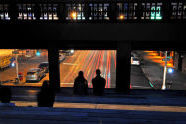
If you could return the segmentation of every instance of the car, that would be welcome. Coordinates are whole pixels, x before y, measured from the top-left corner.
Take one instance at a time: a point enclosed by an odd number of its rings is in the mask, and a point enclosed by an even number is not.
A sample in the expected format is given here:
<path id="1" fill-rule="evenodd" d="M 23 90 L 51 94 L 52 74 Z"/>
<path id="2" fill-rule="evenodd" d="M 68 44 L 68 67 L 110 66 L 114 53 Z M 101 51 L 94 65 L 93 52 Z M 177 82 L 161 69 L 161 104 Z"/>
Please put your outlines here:
<path id="1" fill-rule="evenodd" d="M 131 65 L 140 65 L 140 60 L 138 58 L 132 57 L 131 58 Z"/>
<path id="2" fill-rule="evenodd" d="M 59 62 L 63 62 L 61 61 L 65 60 L 65 55 L 61 54 L 59 54 Z"/>
<path id="3" fill-rule="evenodd" d="M 37 82 L 41 80 L 42 78 L 46 76 L 46 75 L 42 69 L 38 68 L 34 68 L 30 69 L 27 73 L 26 78 L 26 82 L 33 82 L 37 81 Z"/>
<path id="4" fill-rule="evenodd" d="M 66 55 L 69 56 L 73 55 L 75 51 L 73 50 L 75 49 L 72 49 L 68 50 L 62 50 L 60 51 L 61 53 Z"/>
<path id="5" fill-rule="evenodd" d="M 45 72 L 46 73 L 50 72 L 49 71 L 49 63 L 47 62 L 44 62 L 40 63 L 41 64 L 37 67 L 39 68 Z"/>

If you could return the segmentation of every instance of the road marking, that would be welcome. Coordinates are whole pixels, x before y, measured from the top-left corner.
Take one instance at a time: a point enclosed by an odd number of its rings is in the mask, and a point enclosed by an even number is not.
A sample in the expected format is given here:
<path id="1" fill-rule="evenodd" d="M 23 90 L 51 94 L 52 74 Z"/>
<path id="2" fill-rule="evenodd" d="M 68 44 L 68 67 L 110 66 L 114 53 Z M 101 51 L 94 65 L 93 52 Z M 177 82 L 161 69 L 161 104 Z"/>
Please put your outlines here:
<path id="1" fill-rule="evenodd" d="M 132 88 L 142 88 L 151 89 L 151 87 L 139 86 L 132 86 Z"/>
<path id="2" fill-rule="evenodd" d="M 77 65 L 79 64 L 68 63 L 64 63 L 62 64 L 71 65 Z"/>

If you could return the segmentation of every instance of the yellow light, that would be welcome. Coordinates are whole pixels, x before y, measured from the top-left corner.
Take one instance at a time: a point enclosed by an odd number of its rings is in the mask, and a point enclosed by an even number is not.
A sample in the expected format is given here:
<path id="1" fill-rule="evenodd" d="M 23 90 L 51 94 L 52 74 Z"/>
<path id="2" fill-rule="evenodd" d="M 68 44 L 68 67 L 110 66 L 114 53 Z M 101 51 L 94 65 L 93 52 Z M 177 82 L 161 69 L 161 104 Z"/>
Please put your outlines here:
<path id="1" fill-rule="evenodd" d="M 119 17 L 122 21 L 124 19 L 124 15 L 120 15 Z"/>
<path id="2" fill-rule="evenodd" d="M 76 12 L 72 12 L 71 14 L 71 18 L 74 19 L 78 18 L 77 17 L 77 13 Z"/>

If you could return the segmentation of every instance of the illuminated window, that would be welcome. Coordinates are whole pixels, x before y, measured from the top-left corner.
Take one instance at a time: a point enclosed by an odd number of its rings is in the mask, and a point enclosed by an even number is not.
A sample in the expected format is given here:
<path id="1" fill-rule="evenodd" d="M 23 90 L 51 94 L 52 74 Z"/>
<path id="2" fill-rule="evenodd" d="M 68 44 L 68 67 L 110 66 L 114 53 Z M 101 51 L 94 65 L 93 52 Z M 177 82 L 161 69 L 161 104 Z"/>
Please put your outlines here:
<path id="1" fill-rule="evenodd" d="M 172 8 L 172 12 L 171 19 L 181 19 L 182 17 L 183 15 L 186 19 L 185 14 L 186 5 L 183 5 L 183 3 L 171 3 Z"/>
<path id="2" fill-rule="evenodd" d="M 128 12 L 127 14 L 128 8 L 128 3 L 117 3 L 117 13 L 118 11 L 117 15 L 117 19 L 120 20 L 126 20 L 127 18 Z"/>
<path id="3" fill-rule="evenodd" d="M 10 20 L 10 18 L 8 12 L 8 4 L 0 4 L 0 20 Z"/>
<path id="4" fill-rule="evenodd" d="M 21 20 L 34 20 L 37 18 L 35 18 L 33 9 L 35 5 L 33 4 L 18 4 L 19 14 L 18 19 Z"/>
<path id="5" fill-rule="evenodd" d="M 40 20 L 58 20 L 57 11 L 57 4 L 40 4 L 41 10 L 41 15 Z"/>
<path id="6" fill-rule="evenodd" d="M 154 7 L 156 6 L 152 6 L 151 9 L 151 20 L 161 20 L 162 19 L 161 12 L 161 7 L 159 6 Z"/>
<path id="7" fill-rule="evenodd" d="M 130 3 L 129 6 L 129 19 L 137 19 L 136 14 L 137 3 Z"/>
<path id="8" fill-rule="evenodd" d="M 109 20 L 108 11 L 109 4 L 107 3 L 101 4 L 103 3 L 96 4 L 98 3 L 95 3 L 91 4 L 93 3 L 89 4 L 90 10 L 91 8 L 91 14 L 89 18 L 89 20 Z"/>
<path id="9" fill-rule="evenodd" d="M 148 19 L 155 20 L 161 20 L 162 18 L 161 10 L 162 4 L 163 3 L 142 3 L 142 14 L 141 19 L 150 20 Z"/>
<path id="10" fill-rule="evenodd" d="M 67 11 L 68 14 L 66 18 L 66 20 L 85 20 L 84 9 L 84 4 L 66 4 L 66 6 L 68 13 Z"/>

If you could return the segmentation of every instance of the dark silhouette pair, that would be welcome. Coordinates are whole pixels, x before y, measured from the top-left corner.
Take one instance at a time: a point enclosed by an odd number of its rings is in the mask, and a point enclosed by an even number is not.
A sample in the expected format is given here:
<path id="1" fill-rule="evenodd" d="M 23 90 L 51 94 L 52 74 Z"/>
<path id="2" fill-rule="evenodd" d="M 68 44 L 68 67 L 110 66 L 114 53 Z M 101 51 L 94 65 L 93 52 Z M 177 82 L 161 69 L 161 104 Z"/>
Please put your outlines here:
<path id="1" fill-rule="evenodd" d="M 83 71 L 80 71 L 78 77 L 75 78 L 74 85 L 74 94 L 79 95 L 87 95 L 88 93 L 88 83 L 86 79 L 85 79 L 83 75 Z M 96 77 L 92 79 L 93 89 L 93 94 L 97 96 L 100 96 L 104 94 L 104 90 L 106 82 L 106 81 L 102 76 L 101 78 L 101 74 L 100 76 L 101 72 L 98 68 L 96 71 Z"/>

